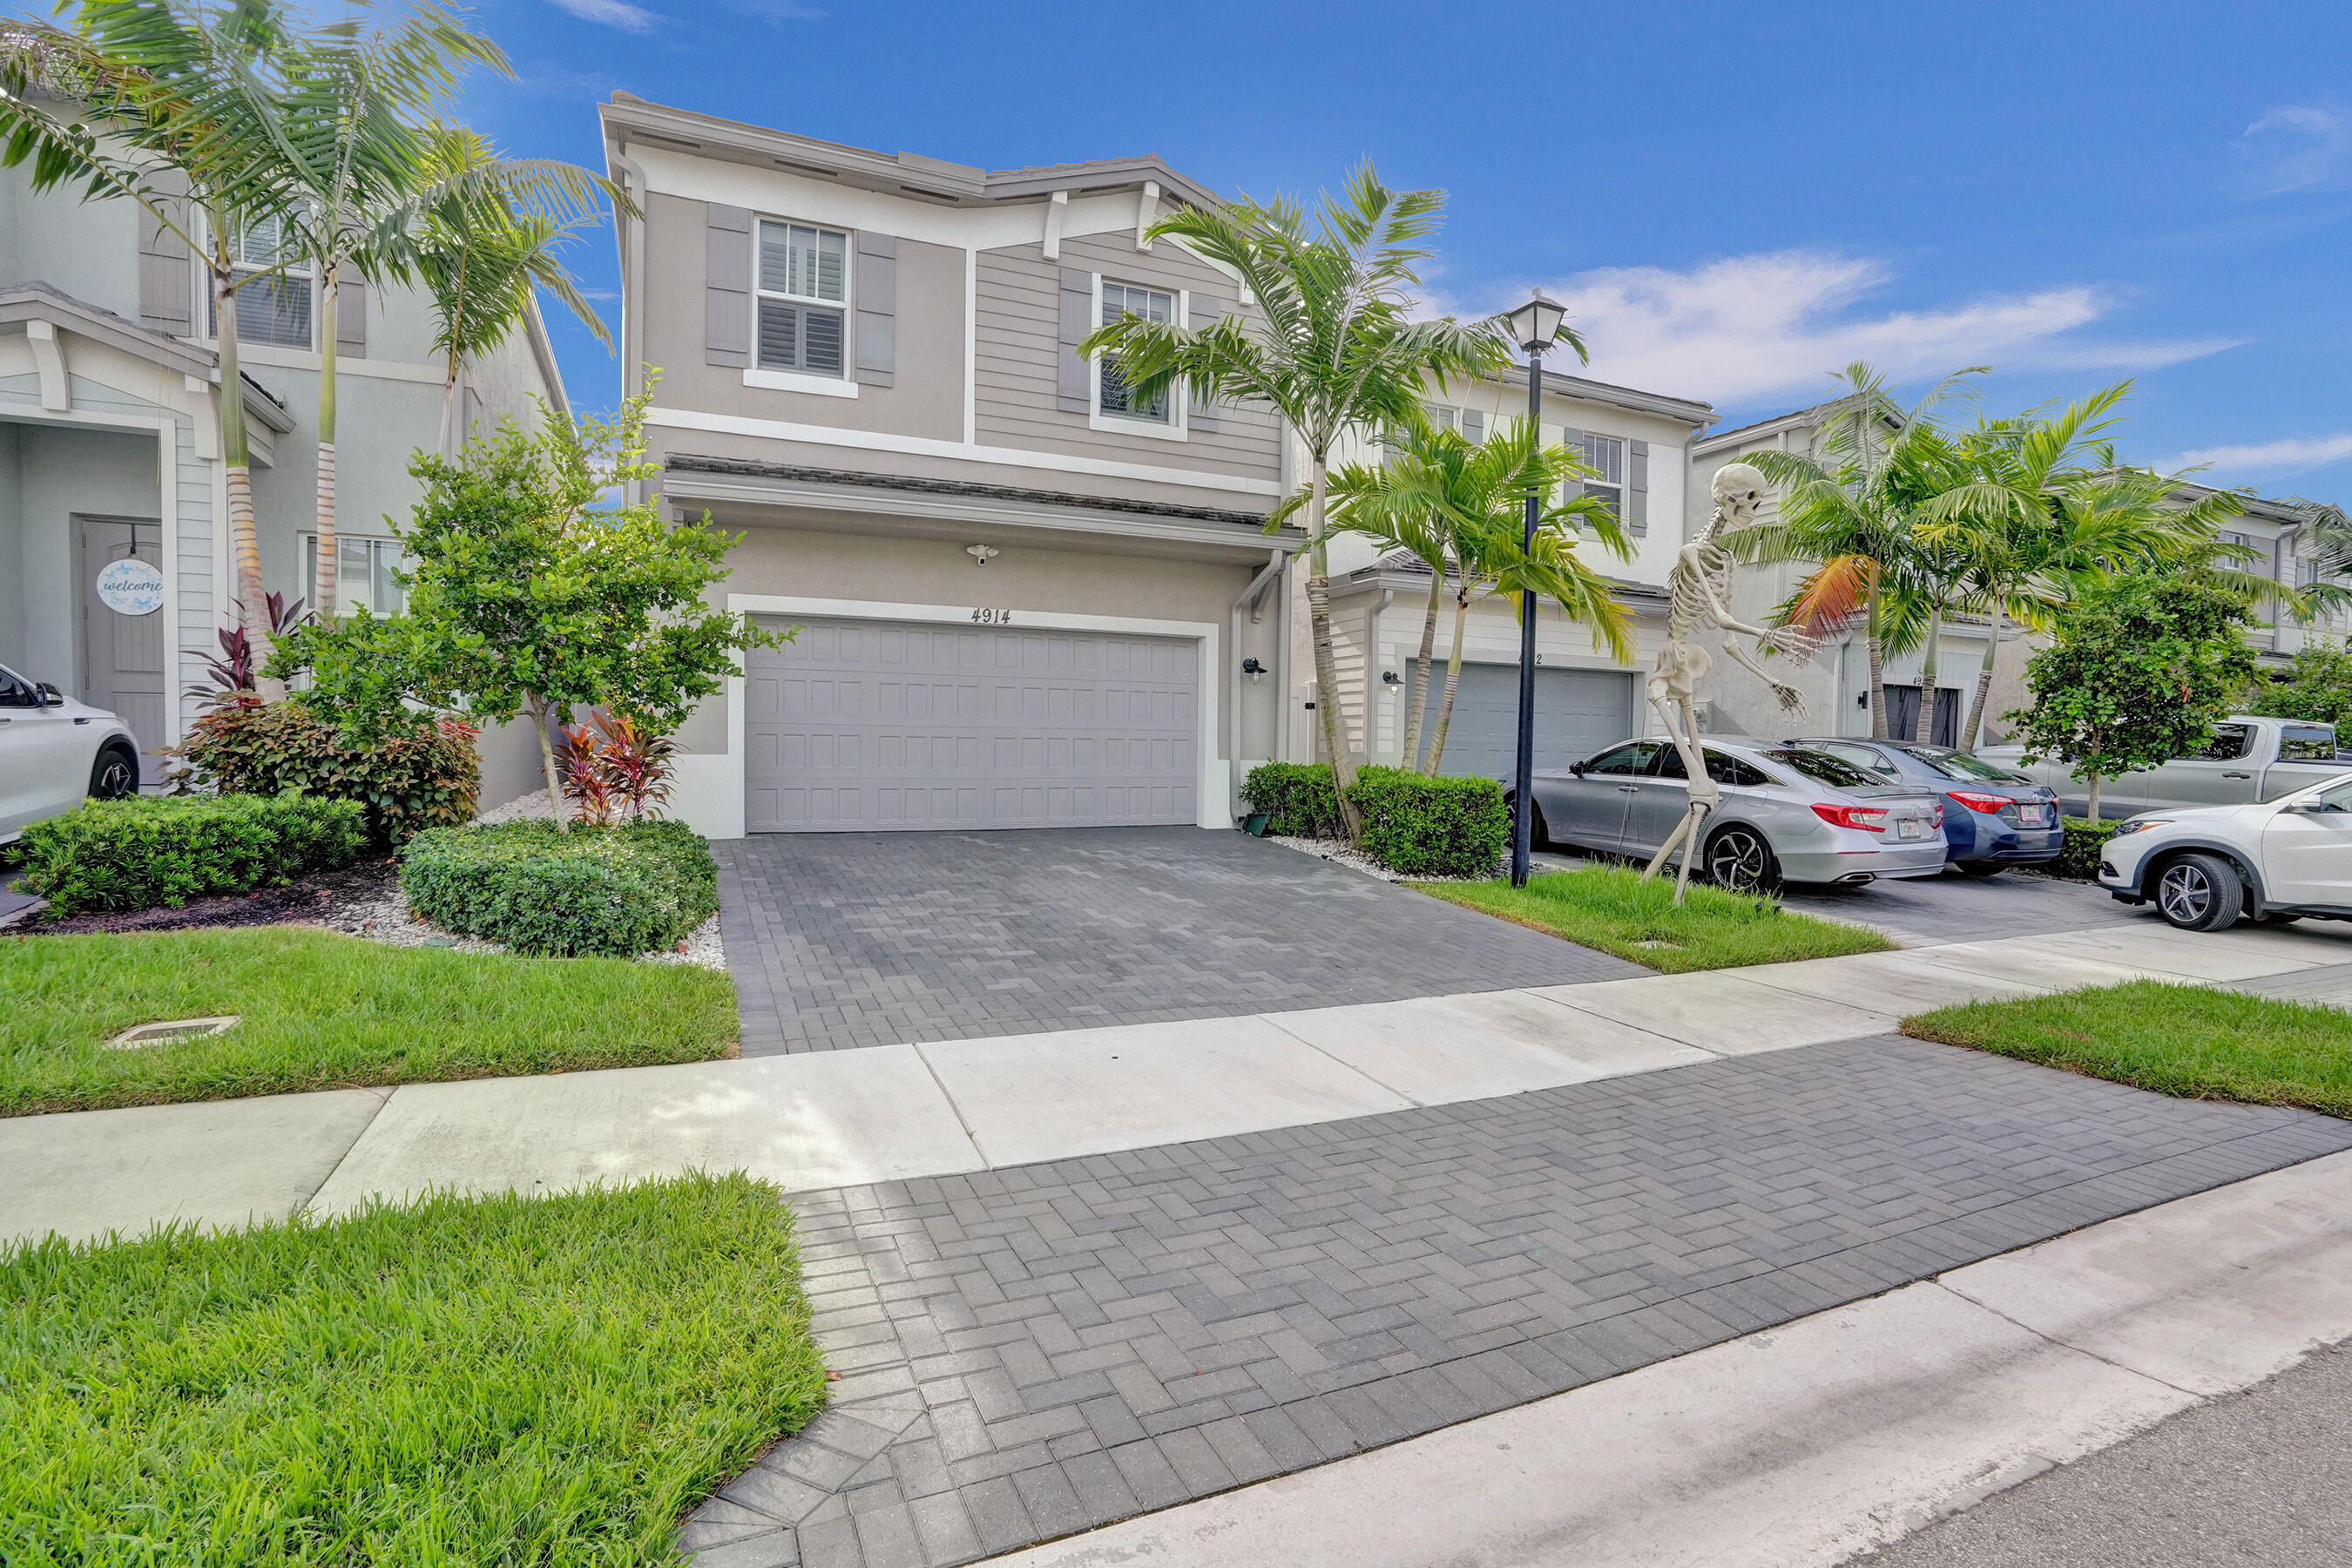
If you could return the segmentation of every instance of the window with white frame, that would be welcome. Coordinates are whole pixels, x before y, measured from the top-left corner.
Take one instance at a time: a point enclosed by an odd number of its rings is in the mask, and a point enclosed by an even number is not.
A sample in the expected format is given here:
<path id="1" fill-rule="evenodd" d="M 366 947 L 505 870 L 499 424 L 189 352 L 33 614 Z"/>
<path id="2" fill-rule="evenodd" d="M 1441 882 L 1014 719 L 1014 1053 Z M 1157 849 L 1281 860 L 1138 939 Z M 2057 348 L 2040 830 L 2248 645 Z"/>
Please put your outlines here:
<path id="1" fill-rule="evenodd" d="M 1442 429 L 1459 432 L 1472 445 L 1483 444 L 1486 431 L 1486 416 L 1484 411 L 1476 408 L 1461 408 L 1433 404 L 1423 404 L 1424 413 L 1433 426 Z"/>
<path id="2" fill-rule="evenodd" d="M 1625 443 L 1622 439 L 1589 432 L 1570 432 L 1566 444 L 1570 454 L 1594 473 L 1580 482 L 1571 480 L 1569 493 L 1596 496 L 1622 521 L 1623 514 Z"/>
<path id="3" fill-rule="evenodd" d="M 299 252 L 294 223 L 285 215 L 273 215 L 250 221 L 238 237 L 234 255 L 237 337 L 240 343 L 273 345 L 308 351 L 313 347 L 311 273 L 307 259 Z M 216 302 L 207 313 L 209 331 L 217 337 L 218 323 Z"/>
<path id="4" fill-rule="evenodd" d="M 763 219 L 759 223 L 755 289 L 757 367 L 832 378 L 845 376 L 850 241 L 847 233 L 793 222 Z"/>
<path id="5" fill-rule="evenodd" d="M 1118 373 L 1114 354 L 1102 354 L 1098 370 L 1099 408 L 1102 415 L 1166 425 L 1171 421 L 1171 401 L 1167 388 L 1148 400 L 1136 396 Z M 1176 299 L 1168 292 L 1104 280 L 1101 285 L 1100 324 L 1108 326 L 1130 313 L 1146 321 L 1173 324 L 1176 318 Z"/>
<path id="6" fill-rule="evenodd" d="M 407 563 L 396 539 L 337 535 L 337 614 L 364 610 L 378 616 L 399 614 L 404 608 L 404 592 L 393 574 Z M 301 534 L 306 606 L 315 612 L 320 606 L 318 540 L 315 533 Z"/>

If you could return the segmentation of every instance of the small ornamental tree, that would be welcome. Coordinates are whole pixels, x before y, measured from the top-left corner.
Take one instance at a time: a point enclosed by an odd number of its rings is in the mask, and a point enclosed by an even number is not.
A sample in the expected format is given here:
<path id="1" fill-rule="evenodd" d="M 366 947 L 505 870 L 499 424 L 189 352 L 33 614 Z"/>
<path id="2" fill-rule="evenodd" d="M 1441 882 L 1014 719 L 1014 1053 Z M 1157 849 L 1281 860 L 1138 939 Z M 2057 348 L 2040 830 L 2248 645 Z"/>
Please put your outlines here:
<path id="1" fill-rule="evenodd" d="M 506 422 L 492 438 L 468 443 L 455 462 L 419 453 L 410 467 L 425 489 L 408 528 L 394 527 L 410 559 L 406 613 L 389 621 L 352 620 L 300 632 L 280 652 L 284 669 L 313 672 L 305 701 L 335 713 L 346 726 L 399 725 L 403 708 L 461 709 L 477 723 L 527 716 L 536 734 L 550 796 L 565 820 L 550 724 L 592 706 L 611 709 L 658 735 L 677 728 L 698 701 L 719 691 L 745 649 L 785 641 L 705 602 L 705 592 L 729 574 L 721 560 L 740 537 L 665 520 L 657 498 L 614 508 L 603 504 L 611 489 L 657 473 L 644 458 L 643 420 L 651 385 L 613 420 L 546 418 L 534 435 Z"/>
<path id="2" fill-rule="evenodd" d="M 2127 576 L 2089 592 L 2061 614 L 2053 644 L 2032 656 L 2025 678 L 2035 705 L 2007 714 L 2031 761 L 2055 755 L 2088 784 L 2088 818 L 2099 822 L 2102 782 L 2200 750 L 2254 672 L 2254 658 L 2241 632 L 2248 618 L 2244 600 L 2193 578 Z"/>
<path id="3" fill-rule="evenodd" d="M 2352 648 L 2343 642 L 2309 641 L 2294 655 L 2287 679 L 2275 684 L 2262 683 L 2252 697 L 2252 710 L 2264 715 L 2343 725 L 2352 719 Z"/>

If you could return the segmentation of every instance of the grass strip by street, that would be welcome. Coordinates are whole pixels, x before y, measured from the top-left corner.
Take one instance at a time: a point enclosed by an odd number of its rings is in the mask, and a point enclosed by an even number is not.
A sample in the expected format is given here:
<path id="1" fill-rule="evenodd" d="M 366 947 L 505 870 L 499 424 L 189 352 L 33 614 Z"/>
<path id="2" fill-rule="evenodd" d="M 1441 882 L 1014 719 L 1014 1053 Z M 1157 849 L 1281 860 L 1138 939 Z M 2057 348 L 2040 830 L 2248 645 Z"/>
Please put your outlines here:
<path id="1" fill-rule="evenodd" d="M 1945 1008 L 1904 1020 L 1903 1032 L 1916 1037 L 1979 1049 L 2179 1097 L 2305 1108 L 2341 1117 L 2352 1117 L 2352 1014 L 2332 1007 L 2155 981 L 2136 981 L 2114 986 Z"/>
<path id="2" fill-rule="evenodd" d="M 412 1205 L 207 1236 L 183 1229 L 108 1245 L 50 1240 L 0 1252 L 0 1560 L 20 1568 L 163 1563 L 674 1563 L 673 1531 L 687 1509 L 824 1406 L 825 1370 L 810 1333 L 790 1212 L 772 1188 L 744 1176 L 695 1176 L 549 1197 L 435 1195 Z"/>
<path id="3" fill-rule="evenodd" d="M 1599 867 L 1533 876 L 1525 889 L 1514 889 L 1506 879 L 1467 883 L 1415 883 L 1420 891 L 1666 973 L 1750 965 L 1887 950 L 1895 944 L 1874 931 L 1786 910 L 1777 901 L 1694 884 L 1681 908 L 1673 902 L 1673 882 L 1669 877 L 1645 881 L 1633 869 Z"/>
<path id="4" fill-rule="evenodd" d="M 269 926 L 221 931 L 0 939 L 0 1116 L 232 1098 L 319 1089 L 715 1059 L 724 1056 L 739 1027 L 731 979 L 709 969 L 614 959 L 541 959 L 384 945 L 320 930 Z M 126 1029 L 157 1021 L 235 1015 L 243 1020 L 222 1036 L 117 1050 L 105 1044 Z"/>

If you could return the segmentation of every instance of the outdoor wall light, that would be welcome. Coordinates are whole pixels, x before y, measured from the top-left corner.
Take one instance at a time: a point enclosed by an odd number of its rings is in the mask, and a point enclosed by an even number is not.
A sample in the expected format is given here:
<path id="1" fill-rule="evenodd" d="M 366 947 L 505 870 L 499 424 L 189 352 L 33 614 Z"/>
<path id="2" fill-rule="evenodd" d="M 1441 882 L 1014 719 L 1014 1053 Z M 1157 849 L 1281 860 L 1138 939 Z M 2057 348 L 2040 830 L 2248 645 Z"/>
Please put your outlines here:
<path id="1" fill-rule="evenodd" d="M 1382 684 L 1390 686 L 1394 686 L 1402 683 L 1400 675 L 1396 671 L 1391 670 L 1384 670 L 1381 677 Z"/>
<path id="2" fill-rule="evenodd" d="M 1241 667 L 1241 671 L 1255 684 L 1266 672 L 1265 668 L 1260 660 L 1254 657 L 1244 658 Z"/>
<path id="3" fill-rule="evenodd" d="M 966 547 L 965 552 L 974 558 L 977 565 L 983 567 L 1001 552 L 997 547 L 985 544 L 973 544 Z"/>

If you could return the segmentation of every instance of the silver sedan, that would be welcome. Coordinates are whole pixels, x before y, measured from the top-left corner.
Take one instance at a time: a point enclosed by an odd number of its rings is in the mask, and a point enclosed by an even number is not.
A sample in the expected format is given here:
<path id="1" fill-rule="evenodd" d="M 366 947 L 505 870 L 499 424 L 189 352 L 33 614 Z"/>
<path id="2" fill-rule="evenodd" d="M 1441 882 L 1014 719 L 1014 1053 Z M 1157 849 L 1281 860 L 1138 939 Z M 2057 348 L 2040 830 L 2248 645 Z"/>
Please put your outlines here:
<path id="1" fill-rule="evenodd" d="M 1705 823 L 1696 867 L 1719 885 L 1741 890 L 1767 890 L 1783 882 L 1853 884 L 1886 878 L 1925 877 L 1940 873 L 1947 856 L 1940 799 L 1932 793 L 1907 786 L 1891 786 L 1838 758 L 1816 750 L 1733 737 L 1704 737 L 1708 773 L 1721 789 L 1721 803 Z M 1652 857 L 1688 808 L 1688 788 L 1680 754 L 1669 742 L 1652 738 L 1629 741 L 1568 769 L 1538 771 L 1533 777 L 1533 837 L 1564 846 L 1643 858 Z"/>

